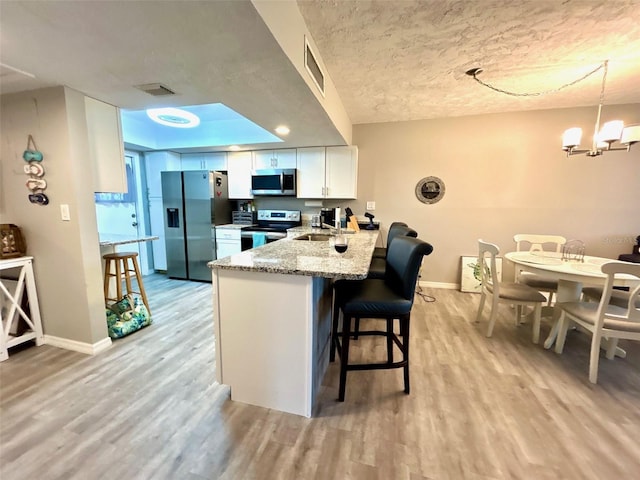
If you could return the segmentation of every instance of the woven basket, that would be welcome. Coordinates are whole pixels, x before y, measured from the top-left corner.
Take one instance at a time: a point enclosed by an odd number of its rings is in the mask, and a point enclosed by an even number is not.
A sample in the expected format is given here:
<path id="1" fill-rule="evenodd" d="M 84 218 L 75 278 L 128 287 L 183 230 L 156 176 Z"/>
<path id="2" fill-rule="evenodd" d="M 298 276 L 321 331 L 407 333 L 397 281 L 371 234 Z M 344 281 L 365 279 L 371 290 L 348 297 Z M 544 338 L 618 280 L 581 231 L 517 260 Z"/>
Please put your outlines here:
<path id="1" fill-rule="evenodd" d="M 19 227 L 13 224 L 0 224 L 0 259 L 6 259 L 24 256 L 26 253 L 26 244 L 20 231 Z"/>

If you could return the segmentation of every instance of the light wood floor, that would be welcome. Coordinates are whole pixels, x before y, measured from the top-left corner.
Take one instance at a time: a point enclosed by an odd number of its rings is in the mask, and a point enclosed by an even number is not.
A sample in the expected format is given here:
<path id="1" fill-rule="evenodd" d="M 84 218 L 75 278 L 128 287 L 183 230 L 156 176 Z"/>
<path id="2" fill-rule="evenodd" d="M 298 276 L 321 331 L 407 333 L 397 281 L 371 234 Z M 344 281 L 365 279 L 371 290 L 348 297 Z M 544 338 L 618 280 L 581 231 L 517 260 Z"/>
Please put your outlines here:
<path id="1" fill-rule="evenodd" d="M 412 395 L 402 394 L 402 371 L 350 372 L 345 403 L 337 403 L 338 365 L 331 365 L 321 392 L 319 416 L 309 419 L 228 401 L 228 390 L 215 383 L 210 284 L 181 282 L 154 275 L 145 278 L 155 324 L 116 342 L 111 349 L 95 357 L 44 346 L 12 351 L 8 360 L 0 364 L 0 476 L 1 480 L 98 479 L 385 479 L 631 479 L 640 476 L 640 345 L 626 342 L 627 359 L 601 360 L 600 383 L 595 386 L 588 382 L 588 336 L 571 331 L 562 356 L 531 343 L 529 325 L 514 327 L 509 307 L 503 306 L 491 340 L 484 337 L 486 324 L 474 324 L 478 295 L 448 290 L 424 289 L 438 300 L 431 304 L 416 296 L 411 331 Z M 352 353 L 383 353 L 378 339 L 359 339 Z"/>

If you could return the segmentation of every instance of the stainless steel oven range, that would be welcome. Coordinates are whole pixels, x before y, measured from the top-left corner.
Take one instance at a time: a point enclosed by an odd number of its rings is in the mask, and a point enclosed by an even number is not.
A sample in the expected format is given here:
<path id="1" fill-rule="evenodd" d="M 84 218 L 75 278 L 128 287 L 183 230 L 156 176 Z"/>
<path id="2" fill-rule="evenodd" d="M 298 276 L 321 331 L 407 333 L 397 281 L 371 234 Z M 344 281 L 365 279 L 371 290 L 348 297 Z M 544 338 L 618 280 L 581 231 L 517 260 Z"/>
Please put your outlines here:
<path id="1" fill-rule="evenodd" d="M 244 251 L 261 245 L 265 243 L 270 243 L 281 239 L 287 236 L 286 230 L 301 225 L 301 212 L 288 210 L 258 210 L 257 215 L 257 225 L 247 226 L 241 230 L 241 249 Z"/>

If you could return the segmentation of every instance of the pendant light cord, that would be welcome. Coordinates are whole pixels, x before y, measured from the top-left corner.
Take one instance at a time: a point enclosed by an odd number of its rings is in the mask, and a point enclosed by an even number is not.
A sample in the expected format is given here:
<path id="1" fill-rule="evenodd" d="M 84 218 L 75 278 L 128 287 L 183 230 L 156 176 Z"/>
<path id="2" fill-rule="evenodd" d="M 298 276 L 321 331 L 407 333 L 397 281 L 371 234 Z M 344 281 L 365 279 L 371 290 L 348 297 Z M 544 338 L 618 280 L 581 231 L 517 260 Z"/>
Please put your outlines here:
<path id="1" fill-rule="evenodd" d="M 601 89 L 599 102 L 595 125 L 594 130 L 594 134 L 592 142 L 592 147 L 591 152 L 598 152 L 598 139 L 597 137 L 600 131 L 600 127 L 601 113 L 604 101 L 604 96 L 606 79 L 608 71 L 608 59 L 601 65 L 604 66 L 604 70 Z"/>
<path id="2" fill-rule="evenodd" d="M 480 68 L 474 68 L 467 71 L 466 74 L 473 77 L 474 80 L 484 86 L 494 91 L 512 96 L 522 97 L 539 96 L 558 92 L 568 87 L 576 84 L 584 80 L 598 71 L 604 68 L 604 72 L 603 81 L 600 99 L 600 103 L 602 103 L 604 95 L 604 85 L 608 68 L 608 60 L 606 60 L 593 70 L 573 81 L 556 88 L 540 92 L 513 92 L 501 89 L 484 82 L 476 76 L 484 71 Z"/>
<path id="3" fill-rule="evenodd" d="M 605 60 L 601 66 L 597 69 L 604 67 L 604 71 L 603 75 L 601 91 L 600 96 L 600 105 L 604 105 L 604 96 L 606 79 L 608 71 L 608 60 Z"/>

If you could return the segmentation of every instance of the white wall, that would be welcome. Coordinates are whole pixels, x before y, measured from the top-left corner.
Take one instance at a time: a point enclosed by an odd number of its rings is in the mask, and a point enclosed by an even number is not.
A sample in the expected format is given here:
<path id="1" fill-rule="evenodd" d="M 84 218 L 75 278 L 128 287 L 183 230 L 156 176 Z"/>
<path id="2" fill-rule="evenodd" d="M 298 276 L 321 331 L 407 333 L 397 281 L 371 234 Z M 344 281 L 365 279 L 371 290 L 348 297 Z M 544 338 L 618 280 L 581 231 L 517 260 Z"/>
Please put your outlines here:
<path id="1" fill-rule="evenodd" d="M 18 224 L 26 238 L 28 254 L 34 257 L 34 267 L 45 335 L 92 345 L 108 340 L 102 288 L 102 272 L 92 184 L 92 168 L 88 160 L 88 145 L 83 95 L 64 86 L 1 96 L 1 105 L 0 212 L 1 222 Z M 44 155 L 43 162 L 49 205 L 43 206 L 29 203 L 22 157 L 29 134 L 33 135 L 38 148 Z M 72 221 L 61 221 L 60 204 L 68 204 Z"/>
<path id="2" fill-rule="evenodd" d="M 376 201 L 376 219 L 387 225 L 393 221 L 404 221 L 417 230 L 420 237 L 433 244 L 434 252 L 424 261 L 423 280 L 438 283 L 459 283 L 460 256 L 477 254 L 477 238 L 497 243 L 504 253 L 514 248 L 513 235 L 517 233 L 561 234 L 570 239 L 585 241 L 587 254 L 615 258 L 621 253 L 630 253 L 636 236 L 640 234 L 640 144 L 629 152 L 612 152 L 593 158 L 582 155 L 567 158 L 560 148 L 563 130 L 572 126 L 581 126 L 587 139 L 593 130 L 596 107 L 484 115 L 408 122 L 355 125 L 353 143 L 359 147 L 358 201 L 350 203 L 357 216 L 364 213 L 367 199 Z M 438 204 L 426 205 L 416 199 L 414 192 L 417 182 L 426 176 L 438 176 L 446 183 L 446 194 Z M 640 122 L 640 105 L 604 106 L 603 119 L 621 118 L 628 124 Z M 505 264 L 505 276 L 512 276 L 512 266 Z"/>
<path id="3" fill-rule="evenodd" d="M 592 159 L 583 155 L 567 158 L 559 148 L 562 130 L 577 124 L 590 132 L 596 109 L 586 108 L 510 113 L 431 120 L 354 126 L 354 142 L 359 148 L 359 200 L 345 202 L 335 201 L 335 205 L 350 206 L 359 217 L 364 213 L 367 199 L 376 201 L 375 217 L 384 225 L 403 219 L 436 248 L 425 261 L 423 281 L 453 285 L 459 281 L 460 255 L 475 255 L 478 237 L 494 242 L 505 252 L 513 248 L 512 235 L 521 232 L 555 233 L 585 241 L 588 254 L 612 257 L 630 252 L 636 236 L 640 234 L 640 145 L 630 152 L 612 152 Z M 29 255 L 33 254 L 45 334 L 91 344 L 107 339 L 101 279 L 101 265 L 87 145 L 83 95 L 65 87 L 1 96 L 2 107 L 0 174 L 0 223 L 18 223 L 26 237 Z M 28 202 L 22 156 L 28 134 L 32 134 L 44 156 L 45 177 L 51 204 L 45 207 Z M 442 178 L 447 186 L 443 200 L 435 205 L 424 205 L 415 198 L 414 187 L 421 178 L 432 175 Z M 618 117 L 629 123 L 640 123 L 640 105 L 605 106 L 605 119 Z M 70 204 L 71 223 L 60 220 L 61 203 Z M 510 275 L 509 265 L 505 265 L 505 275 Z"/>

